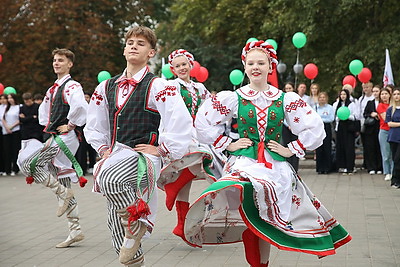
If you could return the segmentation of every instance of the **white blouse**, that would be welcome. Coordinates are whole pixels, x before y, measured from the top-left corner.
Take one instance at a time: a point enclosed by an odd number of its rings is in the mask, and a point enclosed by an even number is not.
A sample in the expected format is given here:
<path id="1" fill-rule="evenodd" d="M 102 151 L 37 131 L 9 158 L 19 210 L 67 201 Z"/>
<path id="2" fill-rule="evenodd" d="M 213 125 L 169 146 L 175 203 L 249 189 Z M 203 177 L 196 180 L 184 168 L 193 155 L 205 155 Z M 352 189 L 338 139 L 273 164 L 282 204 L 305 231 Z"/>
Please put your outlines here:
<path id="1" fill-rule="evenodd" d="M 158 111 L 161 117 L 159 129 L 159 138 L 158 142 L 163 151 L 167 153 L 167 157 L 171 160 L 181 158 L 187 151 L 192 138 L 192 119 L 189 114 L 177 87 L 166 83 L 165 79 L 155 78 L 151 85 L 148 100 L 145 104 L 147 108 Z M 109 115 L 108 100 L 106 94 L 106 81 L 102 81 L 97 87 L 90 101 L 87 116 L 87 120 L 84 132 L 87 141 L 94 149 L 100 153 L 111 146 L 111 139 Z M 136 82 L 140 82 L 149 70 L 147 66 L 132 77 Z M 133 90 L 135 86 L 129 85 L 129 91 Z M 126 76 L 126 71 L 125 69 L 122 76 Z M 123 108 L 126 102 L 118 107 Z"/>
<path id="2" fill-rule="evenodd" d="M 268 90 L 262 92 L 253 90 L 248 84 L 234 92 L 230 91 L 223 91 L 219 93 L 213 98 L 206 101 L 200 108 L 197 114 L 195 124 L 199 141 L 208 144 L 214 144 L 216 149 L 224 150 L 230 143 L 232 139 L 227 136 L 223 136 L 224 128 L 224 124 L 233 118 L 238 118 L 238 98 L 237 93 L 246 100 L 250 100 L 256 105 L 262 109 L 264 109 L 272 105 L 273 101 L 278 99 L 281 95 L 282 91 L 270 85 Z M 303 157 L 306 149 L 313 150 L 321 145 L 325 136 L 324 126 L 320 116 L 296 93 L 290 92 L 285 94 L 283 102 L 284 108 L 284 117 L 294 134 L 298 136 L 298 140 L 292 142 L 288 144 L 288 148 L 299 157 Z M 268 122 L 262 130 L 258 124 L 258 132 L 265 132 Z M 257 108 L 257 119 L 259 119 L 259 114 Z M 268 114 L 268 108 L 265 112 Z"/>
<path id="3" fill-rule="evenodd" d="M 85 99 L 82 87 L 78 82 L 72 80 L 67 82 L 64 88 L 63 95 L 64 98 L 70 107 L 69 112 L 67 118 L 70 124 L 78 126 L 83 126 L 86 122 L 86 113 L 88 105 Z M 53 99 L 50 100 L 51 96 L 51 87 L 47 90 L 46 94 L 42 103 L 39 107 L 39 123 L 45 127 L 49 122 L 52 104 L 52 102 L 59 88 L 67 79 L 72 78 L 69 74 L 54 82 L 58 85 L 55 89 L 53 95 Z"/>
<path id="4" fill-rule="evenodd" d="M 6 105 L 1 113 L 2 113 L 1 119 L 3 119 L 3 115 L 4 115 L 5 123 L 9 126 L 13 125 L 14 124 L 18 121 L 19 121 L 20 106 L 18 105 L 11 105 L 9 110 L 6 113 L 5 109 Z M 14 127 L 14 128 L 10 131 L 15 132 L 20 130 L 20 126 L 18 123 L 18 125 Z M 3 135 L 4 135 L 8 134 L 4 125 L 2 123 L 2 131 Z"/>

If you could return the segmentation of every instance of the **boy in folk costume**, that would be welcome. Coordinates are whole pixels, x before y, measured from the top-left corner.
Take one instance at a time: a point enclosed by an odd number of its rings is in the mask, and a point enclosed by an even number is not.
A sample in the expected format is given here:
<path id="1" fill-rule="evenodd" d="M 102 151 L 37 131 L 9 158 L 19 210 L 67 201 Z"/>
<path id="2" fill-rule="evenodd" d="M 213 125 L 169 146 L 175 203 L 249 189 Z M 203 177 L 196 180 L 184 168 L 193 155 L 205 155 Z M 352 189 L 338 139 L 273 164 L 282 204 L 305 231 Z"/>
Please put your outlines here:
<path id="1" fill-rule="evenodd" d="M 163 168 L 157 183 L 160 189 L 164 190 L 166 195 L 166 207 L 171 211 L 175 203 L 177 215 L 177 224 L 173 231 L 174 234 L 185 240 L 183 230 L 185 217 L 189 207 L 189 197 L 191 185 L 193 180 L 205 179 L 211 183 L 216 181 L 220 176 L 226 158 L 221 151 L 217 152 L 211 146 L 198 143 L 195 137 L 196 134 L 194 130 L 193 134 L 194 138 L 187 153 L 180 159 L 172 162 Z M 178 78 L 168 81 L 168 84 L 178 88 L 178 92 L 184 101 L 188 112 L 194 121 L 198 109 L 206 99 L 210 98 L 211 94 L 202 83 L 192 81 L 190 78 L 190 72 L 194 65 L 194 56 L 185 49 L 179 49 L 172 52 L 167 58 L 173 72 Z"/>
<path id="2" fill-rule="evenodd" d="M 223 91 L 204 103 L 197 113 L 195 124 L 199 141 L 212 144 L 217 140 L 226 140 L 225 148 L 231 154 L 225 166 L 223 177 L 208 187 L 189 209 L 186 218 L 184 231 L 186 240 L 194 245 L 229 243 L 243 241 L 246 259 L 252 267 L 267 267 L 269 262 L 270 244 L 274 245 L 280 249 L 308 253 L 321 257 L 334 254 L 336 249 L 351 240 L 350 236 L 317 199 L 285 159 L 293 155 L 304 157 L 306 149 L 313 150 L 322 144 L 325 134 L 322 120 L 316 112 L 294 92 L 286 93 L 267 83 L 267 76 L 276 66 L 277 61 L 276 52 L 268 42 L 257 41 L 248 43 L 243 49 L 242 60 L 246 74 L 249 78 L 250 84 L 242 87 L 233 92 Z M 224 133 L 223 123 L 237 117 L 240 139 L 233 143 Z M 294 134 L 298 136 L 297 140 L 290 142 L 286 148 L 280 144 L 283 122 L 285 118 Z"/>
<path id="3" fill-rule="evenodd" d="M 141 247 L 141 239 L 146 233 L 150 234 L 154 226 L 157 200 L 156 182 L 161 166 L 161 156 L 165 161 L 181 158 L 186 151 L 191 140 L 192 126 L 192 120 L 186 109 L 185 105 L 175 86 L 167 86 L 164 80 L 156 77 L 149 71 L 148 60 L 156 55 L 156 37 L 153 31 L 146 27 L 138 26 L 129 30 L 125 36 L 125 47 L 123 53 L 128 63 L 123 73 L 99 84 L 92 96 L 89 106 L 88 117 L 84 132 L 88 143 L 94 147 L 102 158 L 95 167 L 95 189 L 100 192 L 107 198 L 108 206 L 108 225 L 112 235 L 112 242 L 122 264 L 132 266 L 139 266 L 144 263 L 144 256 Z"/>
<path id="4" fill-rule="evenodd" d="M 44 131 L 47 138 L 44 144 L 36 139 L 22 140 L 22 148 L 19 154 L 18 160 L 18 164 L 21 170 L 27 176 L 27 183 L 29 184 L 33 182 L 40 183 L 49 188 L 55 193 L 59 201 L 59 206 L 57 212 L 57 216 L 62 216 L 65 212 L 67 216 L 70 233 L 66 240 L 55 246 L 58 248 L 64 248 L 84 239 L 79 222 L 78 206 L 71 188 L 71 182 L 75 183 L 79 181 L 82 187 L 88 181 L 80 176 L 79 167 L 73 155 L 76 153 L 79 143 L 75 128 L 84 125 L 86 121 L 86 110 L 88 105 L 84 97 L 82 86 L 76 81 L 71 78 L 70 71 L 74 62 L 74 53 L 67 49 L 57 49 L 52 52 L 53 58 L 53 68 L 57 78 L 53 86 L 47 90 L 44 100 L 39 107 L 39 123 L 45 127 Z M 71 167 L 73 163 L 75 170 Z"/>

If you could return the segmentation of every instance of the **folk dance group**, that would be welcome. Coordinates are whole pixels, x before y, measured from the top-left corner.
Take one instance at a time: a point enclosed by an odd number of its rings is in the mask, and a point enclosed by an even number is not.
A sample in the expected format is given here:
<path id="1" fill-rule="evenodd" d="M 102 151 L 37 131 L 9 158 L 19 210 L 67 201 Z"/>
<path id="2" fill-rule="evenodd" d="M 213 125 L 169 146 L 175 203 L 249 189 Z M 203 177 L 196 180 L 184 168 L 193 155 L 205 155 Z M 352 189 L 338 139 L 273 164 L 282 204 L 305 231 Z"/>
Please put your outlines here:
<path id="1" fill-rule="evenodd" d="M 243 241 L 246 260 L 252 266 L 268 266 L 271 244 L 281 249 L 313 254 L 319 257 L 335 254 L 336 249 L 350 241 L 351 237 L 312 193 L 285 159 L 293 155 L 304 157 L 306 149 L 313 150 L 322 144 L 325 134 L 322 119 L 295 93 L 285 93 L 266 82 L 268 74 L 276 67 L 277 56 L 271 45 L 263 41 L 250 42 L 243 49 L 241 58 L 250 83 L 234 91 L 223 91 L 212 97 L 204 85 L 190 80 L 190 73 L 194 60 L 194 56 L 182 48 L 173 52 L 167 57 L 177 79 L 168 81 L 156 77 L 148 68 L 148 60 L 156 55 L 156 37 L 153 31 L 139 25 L 126 32 L 124 53 L 127 65 L 122 73 L 98 85 L 88 105 L 85 101 L 81 85 L 72 79 L 69 72 L 73 65 L 73 53 L 65 48 L 53 51 L 53 68 L 58 77 L 54 85 L 47 92 L 39 113 L 41 125 L 46 125 L 47 140 L 44 144 L 32 139 L 25 142 L 17 161 L 28 182 L 40 183 L 52 190 L 58 198 L 57 217 L 66 214 L 70 232 L 66 240 L 56 246 L 67 247 L 84 239 L 79 222 L 78 206 L 71 187 L 71 182 L 86 184 L 73 157 L 78 147 L 78 127 L 84 126 L 83 132 L 87 141 L 99 153 L 101 160 L 95 165 L 93 190 L 107 197 L 108 227 L 121 264 L 127 266 L 144 266 L 144 253 L 141 245 L 142 239 L 149 236 L 154 228 L 157 208 L 157 187 L 165 191 L 167 210 L 177 209 L 177 224 L 172 232 L 193 247 Z M 189 203 L 190 188 L 193 180 L 206 179 L 210 184 L 193 203 Z M 298 138 L 285 147 L 280 144 L 282 126 L 284 118 Z M 232 119 L 237 119 L 240 139 L 232 140 L 227 132 Z"/>

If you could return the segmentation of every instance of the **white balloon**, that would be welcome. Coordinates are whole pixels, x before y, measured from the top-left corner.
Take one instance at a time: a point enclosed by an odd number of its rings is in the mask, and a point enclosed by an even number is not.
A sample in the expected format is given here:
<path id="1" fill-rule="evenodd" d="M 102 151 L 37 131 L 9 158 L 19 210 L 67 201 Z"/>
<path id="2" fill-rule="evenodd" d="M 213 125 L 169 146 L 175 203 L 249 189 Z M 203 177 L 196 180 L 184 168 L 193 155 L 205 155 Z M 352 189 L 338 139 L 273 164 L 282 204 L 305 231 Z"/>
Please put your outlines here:
<path id="1" fill-rule="evenodd" d="M 278 73 L 284 73 L 287 69 L 287 67 L 285 63 L 281 62 L 277 65 L 277 69 Z"/>
<path id="2" fill-rule="evenodd" d="M 296 63 L 293 67 L 293 71 L 297 74 L 301 73 L 303 70 L 303 65 L 300 63 Z"/>

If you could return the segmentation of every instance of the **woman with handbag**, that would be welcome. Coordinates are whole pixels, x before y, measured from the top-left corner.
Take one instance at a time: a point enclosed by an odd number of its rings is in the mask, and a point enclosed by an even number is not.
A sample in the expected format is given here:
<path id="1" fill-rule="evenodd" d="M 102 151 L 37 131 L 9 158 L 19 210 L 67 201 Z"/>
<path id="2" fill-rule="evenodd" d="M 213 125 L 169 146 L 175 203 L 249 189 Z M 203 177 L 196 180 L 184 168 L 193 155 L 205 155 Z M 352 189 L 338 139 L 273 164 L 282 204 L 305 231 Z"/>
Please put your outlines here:
<path id="1" fill-rule="evenodd" d="M 336 125 L 335 129 L 336 133 L 336 149 L 337 167 L 343 170 L 343 175 L 352 175 L 354 170 L 355 162 L 355 140 L 357 129 L 356 125 L 357 111 L 357 107 L 355 103 L 350 101 L 350 92 L 346 89 L 342 89 L 339 93 L 339 101 L 334 103 Z M 345 120 L 339 119 L 338 114 L 338 109 L 343 106 L 348 107 L 350 111 L 349 117 Z"/>
<path id="2" fill-rule="evenodd" d="M 367 145 L 363 146 L 364 152 L 364 161 L 369 174 L 382 174 L 382 160 L 378 137 L 379 133 L 379 118 L 376 109 L 379 103 L 379 95 L 381 89 L 379 85 L 375 85 L 372 90 L 372 93 L 375 99 L 368 101 L 364 110 L 363 115 L 365 119 L 364 122 L 364 140 Z"/>

